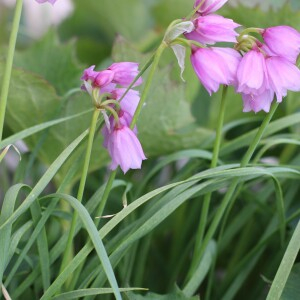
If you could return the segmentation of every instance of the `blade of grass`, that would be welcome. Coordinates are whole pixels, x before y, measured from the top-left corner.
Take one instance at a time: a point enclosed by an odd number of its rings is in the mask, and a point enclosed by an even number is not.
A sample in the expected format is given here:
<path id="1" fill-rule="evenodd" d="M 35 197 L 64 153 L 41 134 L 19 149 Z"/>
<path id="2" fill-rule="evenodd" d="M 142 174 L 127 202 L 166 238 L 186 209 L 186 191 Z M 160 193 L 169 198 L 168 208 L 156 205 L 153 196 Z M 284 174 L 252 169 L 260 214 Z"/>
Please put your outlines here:
<path id="1" fill-rule="evenodd" d="M 279 300 L 280 298 L 294 263 L 299 252 L 300 246 L 300 221 L 299 221 L 291 239 L 285 253 L 277 272 L 274 279 L 270 290 L 266 299 L 269 300 Z"/>

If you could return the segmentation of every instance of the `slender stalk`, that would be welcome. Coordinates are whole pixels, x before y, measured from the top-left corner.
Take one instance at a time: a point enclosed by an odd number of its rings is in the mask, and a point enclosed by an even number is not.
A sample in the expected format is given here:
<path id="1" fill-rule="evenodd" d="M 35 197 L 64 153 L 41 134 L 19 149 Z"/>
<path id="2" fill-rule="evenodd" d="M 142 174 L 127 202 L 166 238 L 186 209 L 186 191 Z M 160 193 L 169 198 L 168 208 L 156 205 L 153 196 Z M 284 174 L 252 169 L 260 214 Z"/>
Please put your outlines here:
<path id="1" fill-rule="evenodd" d="M 134 115 L 131 123 L 130 128 L 133 129 L 136 124 L 137 120 L 145 101 L 149 91 L 152 81 L 154 74 L 158 65 L 158 63 L 163 52 L 167 46 L 168 45 L 164 42 L 162 42 L 156 51 L 152 64 L 144 89 L 142 93 L 141 98 L 138 105 Z"/>
<path id="2" fill-rule="evenodd" d="M 227 93 L 228 89 L 228 86 L 223 86 L 223 90 L 221 99 L 221 103 L 220 107 L 217 127 L 216 132 L 216 137 L 213 150 L 213 154 L 211 163 L 210 168 L 214 168 L 217 166 L 222 135 L 222 130 L 224 122 L 226 98 Z M 203 203 L 198 230 L 197 229 L 196 241 L 194 251 L 194 259 L 200 249 L 204 234 L 208 216 L 209 209 L 211 198 L 212 193 L 207 193 L 204 197 Z"/>
<path id="3" fill-rule="evenodd" d="M 230 202 L 239 182 L 239 178 L 235 178 L 232 182 L 228 189 L 226 194 L 221 203 L 214 217 L 206 235 L 202 243 L 194 263 L 197 266 L 200 262 L 206 249 L 209 242 L 213 237 Z M 266 116 L 257 132 L 255 137 L 252 141 L 250 145 L 241 162 L 240 167 L 246 167 L 250 160 L 252 156 L 262 137 L 267 126 L 271 120 L 277 108 L 279 103 L 275 102 L 271 107 L 270 112 Z M 193 268 L 192 264 L 190 268 Z"/>
<path id="4" fill-rule="evenodd" d="M 18 31 L 22 12 L 23 0 L 17 0 L 13 22 L 12 29 L 9 42 L 7 58 L 5 68 L 0 98 L 0 141 L 1 143 L 3 133 L 4 121 L 7 103 L 9 89 L 11 77 L 13 61 Z"/>
<path id="5" fill-rule="evenodd" d="M 96 109 L 95 110 L 92 119 L 90 127 L 86 152 L 83 168 L 77 196 L 78 201 L 82 201 L 88 170 L 90 161 L 93 142 L 94 137 L 96 129 L 96 126 L 99 114 L 100 114 L 100 110 Z M 66 248 L 63 258 L 59 273 L 61 273 L 65 267 L 68 262 L 71 253 L 75 228 L 78 216 L 78 213 L 75 211 L 73 215 L 70 229 Z"/>

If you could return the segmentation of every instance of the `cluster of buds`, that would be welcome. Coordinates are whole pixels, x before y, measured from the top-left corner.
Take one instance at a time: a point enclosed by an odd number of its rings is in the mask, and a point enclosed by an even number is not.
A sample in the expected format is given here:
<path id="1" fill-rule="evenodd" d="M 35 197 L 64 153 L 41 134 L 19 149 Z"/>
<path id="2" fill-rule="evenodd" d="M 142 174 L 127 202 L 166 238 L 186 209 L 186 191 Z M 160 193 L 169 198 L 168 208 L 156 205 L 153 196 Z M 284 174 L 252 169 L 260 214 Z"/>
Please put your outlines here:
<path id="1" fill-rule="evenodd" d="M 218 90 L 221 84 L 234 86 L 237 93 L 241 93 L 244 104 L 244 112 L 252 111 L 257 112 L 261 110 L 268 112 L 276 94 L 277 102 L 281 102 L 283 97 L 287 95 L 287 90 L 300 91 L 300 72 L 295 63 L 300 52 L 300 32 L 288 26 L 278 26 L 265 29 L 255 28 L 244 29 L 239 35 L 235 30 L 242 25 L 218 15 L 212 14 L 225 4 L 228 0 L 196 0 L 194 6 L 197 10 L 192 18 L 195 30 L 185 33 L 186 38 L 192 41 L 191 52 L 191 62 L 198 78 L 210 95 Z M 218 47 L 209 47 L 218 42 L 235 42 L 234 48 Z M 260 35 L 260 39 L 248 34 L 253 33 Z"/>
<path id="2" fill-rule="evenodd" d="M 140 99 L 139 92 L 133 89 L 127 89 L 138 75 L 138 64 L 133 62 L 121 62 L 115 63 L 106 69 L 101 71 L 94 71 L 95 66 L 90 67 L 84 71 L 81 79 L 83 82 L 82 89 L 88 92 L 91 96 L 93 100 L 94 106 L 102 111 L 105 121 L 105 125 L 102 131 L 104 138 L 103 146 L 107 149 L 112 159 L 110 167 L 114 171 L 119 165 L 125 174 L 130 169 L 140 169 L 142 161 L 146 159 L 142 148 L 137 136 L 137 131 L 136 126 L 132 131 L 130 127 L 132 120 Z M 138 86 L 143 82 L 141 77 L 136 80 L 133 86 Z M 111 113 L 110 117 L 107 116 L 106 112 Z"/>

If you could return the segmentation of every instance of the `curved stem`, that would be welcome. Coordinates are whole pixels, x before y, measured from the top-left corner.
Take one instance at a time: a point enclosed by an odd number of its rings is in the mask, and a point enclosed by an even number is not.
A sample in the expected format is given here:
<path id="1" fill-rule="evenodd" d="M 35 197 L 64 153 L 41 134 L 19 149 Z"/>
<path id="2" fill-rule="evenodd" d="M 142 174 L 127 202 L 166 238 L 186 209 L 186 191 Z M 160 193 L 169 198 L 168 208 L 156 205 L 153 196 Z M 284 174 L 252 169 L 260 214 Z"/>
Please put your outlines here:
<path id="1" fill-rule="evenodd" d="M 158 48 L 154 56 L 154 59 L 152 64 L 151 69 L 146 82 L 145 85 L 144 89 L 142 93 L 141 98 L 138 105 L 134 115 L 131 123 L 130 128 L 133 129 L 136 124 L 137 120 L 145 101 L 149 91 L 152 81 L 154 74 L 158 65 L 158 63 L 163 52 L 167 46 L 168 45 L 164 42 L 162 42 Z"/>
<path id="2" fill-rule="evenodd" d="M 223 89 L 219 114 L 217 127 L 216 132 L 216 136 L 213 150 L 213 154 L 211 163 L 210 167 L 214 169 L 217 165 L 219 154 L 220 147 L 222 136 L 222 130 L 224 122 L 226 98 L 227 93 L 228 89 L 228 86 L 223 86 Z M 204 197 L 199 224 L 196 237 L 196 241 L 194 251 L 194 259 L 196 258 L 201 246 L 206 226 L 211 198 L 212 193 L 207 193 Z M 196 265 L 192 263 L 193 269 L 195 269 Z"/>
<path id="3" fill-rule="evenodd" d="M 9 42 L 7 58 L 2 85 L 0 100 L 0 141 L 1 143 L 3 133 L 4 121 L 7 103 L 9 89 L 11 77 L 13 61 L 18 31 L 19 27 L 23 4 L 23 0 L 17 0 L 14 17 L 13 22 L 12 29 Z"/>
<path id="4" fill-rule="evenodd" d="M 194 263 L 197 267 L 198 266 L 208 245 L 208 244 L 213 237 L 216 231 L 227 208 L 231 201 L 239 182 L 239 178 L 235 178 L 230 185 L 214 217 L 206 235 L 202 243 Z M 279 104 L 279 103 L 275 102 L 271 107 L 270 112 L 267 114 L 250 145 L 241 162 L 240 167 L 246 167 L 250 160 L 264 133 L 267 126 L 271 120 Z"/>
<path id="5" fill-rule="evenodd" d="M 82 173 L 78 190 L 77 197 L 78 201 L 81 202 L 83 197 L 84 190 L 87 177 L 90 160 L 91 156 L 92 148 L 98 117 L 100 113 L 100 110 L 96 109 L 95 110 L 92 119 L 89 131 L 88 141 L 87 145 L 85 158 Z M 75 229 L 76 224 L 78 216 L 78 213 L 75 211 L 73 215 L 70 229 L 66 248 L 63 258 L 59 273 L 61 273 L 65 267 L 68 262 L 72 250 L 73 240 Z"/>

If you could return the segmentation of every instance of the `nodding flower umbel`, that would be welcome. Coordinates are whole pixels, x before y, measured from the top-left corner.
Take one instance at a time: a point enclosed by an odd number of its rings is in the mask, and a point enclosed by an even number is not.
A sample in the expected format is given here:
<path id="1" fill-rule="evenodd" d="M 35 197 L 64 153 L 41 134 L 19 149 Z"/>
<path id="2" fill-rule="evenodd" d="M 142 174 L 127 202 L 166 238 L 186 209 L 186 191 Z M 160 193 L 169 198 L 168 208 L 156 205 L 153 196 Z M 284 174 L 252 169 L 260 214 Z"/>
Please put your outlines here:
<path id="1" fill-rule="evenodd" d="M 107 149 L 112 160 L 110 167 L 113 171 L 119 166 L 125 174 L 130 169 L 140 169 L 142 161 L 146 159 L 141 145 L 137 136 L 137 127 L 131 130 L 130 126 L 140 99 L 139 92 L 133 89 L 127 89 L 139 73 L 138 67 L 138 63 L 130 62 L 120 62 L 113 64 L 105 70 L 97 71 L 94 70 L 95 66 L 92 66 L 84 70 L 81 80 L 83 81 L 82 89 L 88 92 L 92 96 L 97 109 L 101 109 L 103 113 L 105 121 L 105 125 L 102 130 L 104 141 L 103 146 Z M 142 79 L 139 77 L 133 86 L 136 86 L 142 83 Z M 110 117 L 107 116 L 106 111 L 111 113 Z"/>
<path id="2" fill-rule="evenodd" d="M 236 90 L 241 93 L 244 103 L 244 112 L 251 111 L 257 112 L 261 110 L 268 112 L 273 101 L 276 95 L 277 102 L 281 102 L 283 97 L 287 96 L 287 91 L 300 91 L 300 71 L 295 63 L 300 51 L 300 34 L 294 29 L 288 26 L 278 26 L 265 29 L 258 29 L 257 32 L 261 34 L 263 39 L 266 44 L 264 44 L 259 41 L 253 42 L 252 45 L 244 55 L 237 69 L 237 81 Z"/>

